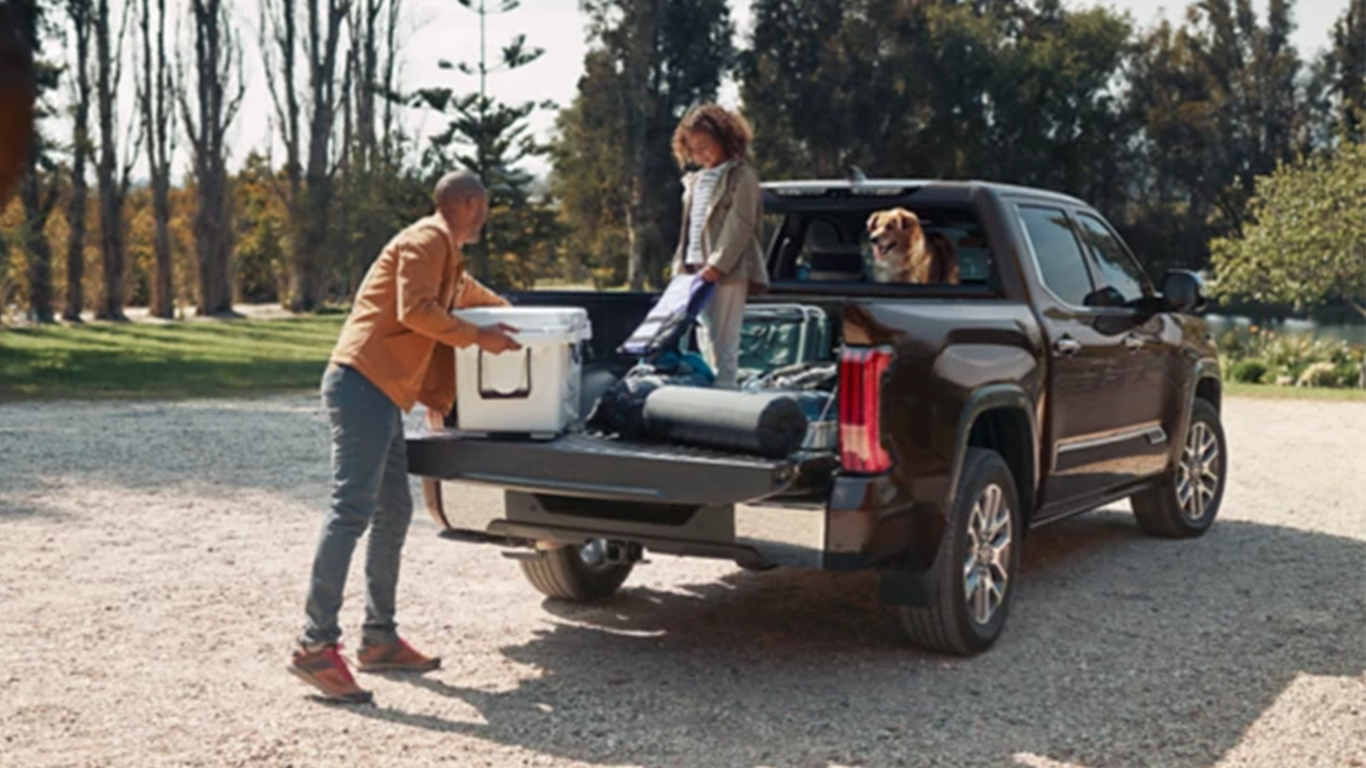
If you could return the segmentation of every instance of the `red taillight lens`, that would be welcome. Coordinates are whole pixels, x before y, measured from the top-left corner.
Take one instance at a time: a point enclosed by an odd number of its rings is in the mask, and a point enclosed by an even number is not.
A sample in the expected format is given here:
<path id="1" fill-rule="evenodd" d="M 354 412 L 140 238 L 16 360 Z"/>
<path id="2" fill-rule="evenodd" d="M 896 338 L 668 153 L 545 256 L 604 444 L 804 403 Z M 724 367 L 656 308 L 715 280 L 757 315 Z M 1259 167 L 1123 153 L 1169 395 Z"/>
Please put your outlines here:
<path id="1" fill-rule="evenodd" d="M 880 425 L 883 377 L 890 365 L 893 353 L 889 347 L 870 348 L 845 348 L 841 356 L 839 386 L 841 466 L 845 472 L 860 474 L 875 474 L 887 471 L 891 466 L 891 456 L 883 446 Z"/>

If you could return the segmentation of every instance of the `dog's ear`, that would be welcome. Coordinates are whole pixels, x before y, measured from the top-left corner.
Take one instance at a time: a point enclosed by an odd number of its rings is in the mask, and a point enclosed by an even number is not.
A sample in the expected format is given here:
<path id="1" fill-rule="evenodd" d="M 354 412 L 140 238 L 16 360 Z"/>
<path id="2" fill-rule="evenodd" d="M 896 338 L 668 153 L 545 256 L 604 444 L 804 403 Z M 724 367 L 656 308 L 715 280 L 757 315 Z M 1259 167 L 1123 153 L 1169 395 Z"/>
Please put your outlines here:
<path id="1" fill-rule="evenodd" d="M 904 208 L 899 207 L 890 212 L 896 217 L 896 227 L 901 230 L 909 230 L 919 226 L 919 219 L 914 213 Z"/>

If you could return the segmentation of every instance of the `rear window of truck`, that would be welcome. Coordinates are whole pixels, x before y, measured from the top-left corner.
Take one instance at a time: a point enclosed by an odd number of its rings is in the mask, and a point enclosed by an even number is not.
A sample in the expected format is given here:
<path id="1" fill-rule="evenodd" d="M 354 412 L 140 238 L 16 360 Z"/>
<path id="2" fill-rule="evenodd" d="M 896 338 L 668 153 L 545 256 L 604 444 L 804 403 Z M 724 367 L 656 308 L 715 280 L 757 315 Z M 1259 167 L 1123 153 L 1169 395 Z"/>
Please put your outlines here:
<path id="1" fill-rule="evenodd" d="M 845 284 L 852 289 L 879 283 L 879 272 L 874 265 L 874 250 L 869 240 L 868 221 L 872 214 L 895 206 L 871 202 L 866 205 L 840 210 L 800 210 L 766 214 L 765 238 L 769 246 L 770 279 L 775 283 L 793 285 L 822 283 Z M 996 267 L 983 229 L 974 210 L 964 207 L 919 207 L 902 205 L 918 217 L 926 237 L 948 247 L 958 265 L 961 285 L 987 288 L 996 285 Z M 927 286 L 905 284 L 907 291 L 923 291 Z"/>

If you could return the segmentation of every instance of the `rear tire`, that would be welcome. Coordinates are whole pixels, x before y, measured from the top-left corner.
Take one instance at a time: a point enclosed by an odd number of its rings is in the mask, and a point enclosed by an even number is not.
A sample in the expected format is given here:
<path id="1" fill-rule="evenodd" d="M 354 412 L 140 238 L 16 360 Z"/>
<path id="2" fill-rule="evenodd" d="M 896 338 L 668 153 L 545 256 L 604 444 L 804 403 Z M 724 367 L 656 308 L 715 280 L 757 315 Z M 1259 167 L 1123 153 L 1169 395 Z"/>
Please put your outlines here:
<path id="1" fill-rule="evenodd" d="M 1219 509 L 1227 479 L 1227 447 L 1218 410 L 1208 401 L 1197 398 L 1193 405 L 1190 424 L 1183 438 L 1181 457 L 1159 485 L 1134 495 L 1130 502 L 1138 525 L 1146 534 L 1164 538 L 1191 538 L 1203 535 L 1213 523 Z"/>
<path id="2" fill-rule="evenodd" d="M 519 561 L 523 574 L 531 585 L 548 597 L 577 602 L 589 602 L 607 597 L 615 593 L 628 577 L 633 568 L 632 564 L 608 563 L 601 560 L 602 554 L 595 541 L 579 546 L 564 546 L 541 552 L 535 558 Z"/>
<path id="3" fill-rule="evenodd" d="M 902 627 L 912 643 L 923 650 L 958 655 L 972 655 L 987 650 L 1002 633 L 1018 577 L 1023 528 L 1015 480 L 1003 458 L 996 452 L 979 448 L 968 448 L 941 550 L 929 575 L 933 593 L 928 606 L 901 606 L 899 610 Z"/>

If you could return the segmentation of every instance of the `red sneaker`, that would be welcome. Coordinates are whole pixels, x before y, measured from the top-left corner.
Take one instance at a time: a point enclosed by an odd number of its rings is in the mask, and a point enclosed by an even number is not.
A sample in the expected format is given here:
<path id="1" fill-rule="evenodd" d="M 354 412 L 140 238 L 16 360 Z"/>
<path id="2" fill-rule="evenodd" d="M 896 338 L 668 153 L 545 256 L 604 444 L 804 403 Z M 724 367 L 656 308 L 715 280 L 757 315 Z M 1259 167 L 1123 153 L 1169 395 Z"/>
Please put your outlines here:
<path id="1" fill-rule="evenodd" d="M 326 699 L 347 703 L 370 703 L 373 699 L 372 693 L 358 686 L 341 654 L 339 645 L 327 645 L 314 652 L 302 647 L 294 651 L 288 670 L 302 680 L 318 689 Z"/>
<path id="2" fill-rule="evenodd" d="M 437 657 L 429 657 L 417 651 L 405 641 L 401 639 L 395 643 L 386 645 L 363 645 L 357 656 L 359 670 L 363 672 L 397 671 L 406 672 L 422 672 L 434 670 L 441 666 L 441 659 Z"/>

